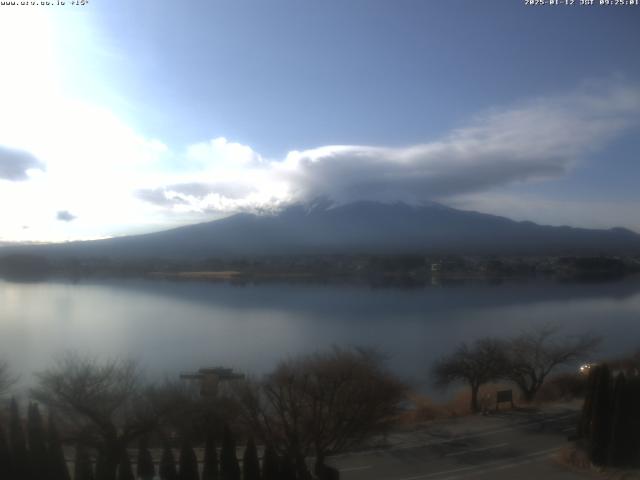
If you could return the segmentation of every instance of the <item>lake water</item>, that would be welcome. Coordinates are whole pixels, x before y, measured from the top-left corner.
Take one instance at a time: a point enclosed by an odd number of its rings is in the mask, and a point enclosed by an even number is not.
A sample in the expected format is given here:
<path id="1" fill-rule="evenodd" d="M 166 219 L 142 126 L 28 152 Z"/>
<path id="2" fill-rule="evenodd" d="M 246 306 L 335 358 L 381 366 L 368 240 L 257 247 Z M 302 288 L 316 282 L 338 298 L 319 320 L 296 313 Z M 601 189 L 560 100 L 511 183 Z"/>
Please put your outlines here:
<path id="1" fill-rule="evenodd" d="M 46 368 L 57 354 L 71 350 L 103 357 L 124 356 L 136 358 L 151 375 L 176 375 L 181 371 L 219 365 L 229 366 L 250 374 L 266 373 L 283 357 L 337 345 L 375 346 L 389 354 L 389 367 L 425 389 L 428 368 L 436 358 L 451 351 L 459 342 L 487 335 L 507 335 L 548 322 L 556 322 L 567 335 L 589 331 L 604 335 L 601 355 L 613 355 L 640 348 L 640 283 L 637 279 L 609 283 L 579 284 L 544 282 L 434 286 L 411 290 L 379 289 L 353 285 L 304 285 L 268 284 L 237 286 L 227 284 L 126 279 L 103 281 L 16 283 L 0 280 L 0 358 L 6 359 L 25 385 L 31 381 L 33 372 Z"/>

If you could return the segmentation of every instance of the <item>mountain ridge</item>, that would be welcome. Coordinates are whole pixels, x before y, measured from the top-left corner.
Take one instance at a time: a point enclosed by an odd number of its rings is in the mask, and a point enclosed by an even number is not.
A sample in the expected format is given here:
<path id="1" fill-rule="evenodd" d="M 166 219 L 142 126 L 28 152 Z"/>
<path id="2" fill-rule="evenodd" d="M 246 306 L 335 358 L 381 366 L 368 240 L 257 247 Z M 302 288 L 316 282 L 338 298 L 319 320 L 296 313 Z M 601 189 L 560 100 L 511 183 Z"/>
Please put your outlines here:
<path id="1" fill-rule="evenodd" d="M 640 235 L 626 228 L 596 229 L 540 225 L 530 221 L 517 221 L 495 215 L 457 209 L 436 203 L 413 205 L 399 202 L 391 204 L 366 201 L 338 204 L 321 199 L 307 204 L 292 204 L 277 212 L 265 214 L 239 213 L 217 220 L 179 227 L 159 232 L 97 240 L 38 245 L 0 246 L 0 253 L 27 252 L 46 256 L 136 258 L 198 258 L 232 256 L 307 254 L 394 254 L 415 253 L 438 254 L 527 255 L 609 254 L 640 254 Z"/>

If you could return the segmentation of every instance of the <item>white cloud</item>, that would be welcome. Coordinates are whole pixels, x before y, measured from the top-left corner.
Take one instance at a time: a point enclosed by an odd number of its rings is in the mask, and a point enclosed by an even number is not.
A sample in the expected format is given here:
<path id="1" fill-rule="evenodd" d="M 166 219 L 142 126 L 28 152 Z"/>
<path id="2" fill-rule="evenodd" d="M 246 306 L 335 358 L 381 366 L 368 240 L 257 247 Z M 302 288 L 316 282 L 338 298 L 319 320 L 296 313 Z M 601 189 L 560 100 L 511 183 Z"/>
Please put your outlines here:
<path id="1" fill-rule="evenodd" d="M 430 142 L 403 148 L 343 145 L 289 152 L 283 159 L 266 159 L 247 145 L 231 142 L 221 137 L 191 145 L 180 151 L 173 151 L 161 141 L 144 137 L 107 109 L 62 97 L 53 97 L 23 119 L 12 117 L 9 111 L 0 112 L 0 145 L 9 145 L 29 152 L 29 158 L 38 158 L 42 171 L 31 171 L 27 181 L 2 183 L 0 203 L 18 206 L 4 215 L 0 240 L 58 240 L 100 237 L 166 228 L 239 211 L 269 209 L 294 201 L 306 201 L 318 196 L 327 196 L 338 202 L 366 200 L 419 202 L 437 200 L 514 216 L 517 207 L 498 212 L 497 202 L 477 196 L 501 186 L 562 176 L 576 166 L 582 158 L 605 146 L 610 140 L 638 126 L 640 115 L 640 86 L 615 82 L 611 86 L 590 85 L 567 95 L 542 98 L 476 116 L 468 124 Z M 78 218 L 72 222 L 55 221 L 57 212 L 69 209 Z"/>
<path id="2" fill-rule="evenodd" d="M 229 142 L 225 137 L 219 137 L 206 142 L 202 142 L 191 145 L 187 148 L 185 157 L 194 164 L 205 168 L 213 166 L 218 169 L 235 169 L 256 166 L 262 163 L 262 158 L 250 147 L 239 143 Z"/>
<path id="3" fill-rule="evenodd" d="M 283 160 L 266 160 L 247 146 L 230 143 L 221 138 L 189 147 L 184 156 L 187 165 L 197 166 L 197 170 L 177 181 L 173 180 L 142 191 L 149 201 L 180 211 L 235 211 L 245 209 L 270 207 L 292 201 L 304 201 L 319 196 L 327 196 L 338 202 L 365 200 L 422 202 L 435 200 L 448 201 L 459 196 L 516 183 L 560 177 L 570 171 L 582 158 L 603 147 L 608 141 L 638 125 L 640 117 L 640 86 L 615 83 L 611 85 L 590 84 L 571 94 L 536 99 L 510 108 L 488 112 L 477 116 L 467 125 L 431 142 L 402 148 L 340 145 L 289 152 Z M 198 184 L 198 194 L 186 192 L 183 187 Z"/>
<path id="4" fill-rule="evenodd" d="M 13 149 L 0 145 L 0 180 L 19 181 L 23 181 L 29 179 L 29 175 L 34 170 L 42 170 L 44 165 L 34 156 L 28 152 Z"/>
<path id="5" fill-rule="evenodd" d="M 102 74 L 94 76 L 95 85 L 84 86 L 90 75 L 80 76 L 81 82 L 70 81 L 79 73 L 100 67 L 90 59 L 103 53 L 104 41 L 95 38 L 92 27 L 65 14 L 54 16 L 54 10 L 14 8 L 0 15 L 0 204 L 12 206 L 3 210 L 0 240 L 60 240 L 98 237 L 152 230 L 243 210 L 268 209 L 293 201 L 305 201 L 322 194 L 340 202 L 360 199 L 419 202 L 433 200 L 473 205 L 493 211 L 500 210 L 493 188 L 566 175 L 581 159 L 606 145 L 608 141 L 638 125 L 640 114 L 640 86 L 613 79 L 587 84 L 572 92 L 537 99 L 478 115 L 460 128 L 432 141 L 403 148 L 344 145 L 289 152 L 283 158 L 267 159 L 248 146 L 220 137 L 172 150 L 164 142 L 139 133 L 131 121 L 120 118 L 110 109 L 78 100 L 85 88 L 92 99 L 103 98 L 95 93 L 106 83 Z M 72 222 L 57 222 L 57 213 L 69 209 L 77 218 Z M 578 205 L 562 204 L 549 207 L 577 213 Z M 513 215 L 524 208 L 511 201 L 511 207 L 500 212 Z M 629 223 L 610 216 L 612 223 Z M 79 54 L 82 61 L 72 61 Z"/>
<path id="6" fill-rule="evenodd" d="M 10 8 L 0 16 L 0 55 L 2 72 L 0 84 L 0 148 L 3 152 L 0 183 L 0 204 L 12 207 L 3 209 L 0 240 L 59 240 L 102 237 L 154 222 L 165 224 L 164 215 L 158 215 L 150 206 L 132 199 L 131 191 L 142 182 L 163 158 L 165 148 L 161 142 L 145 138 L 108 109 L 80 101 L 68 94 L 78 85 L 62 81 L 63 59 L 61 50 L 56 40 L 53 10 L 34 8 Z M 79 218 L 73 222 L 57 222 L 57 212 L 70 208 Z"/>
<path id="7" fill-rule="evenodd" d="M 301 152 L 290 152 L 283 165 L 273 167 L 288 179 L 296 196 L 302 199 L 324 194 L 343 201 L 358 199 L 419 201 L 445 199 L 455 195 L 484 190 L 513 183 L 561 176 L 567 172 L 584 156 L 601 147 L 614 137 L 638 125 L 640 112 L 640 90 L 639 86 L 621 85 L 600 90 L 588 89 L 566 96 L 543 98 L 508 109 L 486 113 L 475 118 L 468 126 L 455 130 L 445 137 L 432 142 L 405 148 L 386 148 L 362 146 L 328 146 Z"/>
<path id="8" fill-rule="evenodd" d="M 37 158 L 42 171 L 31 171 L 28 179 L 22 182 L 4 182 L 0 189 L 0 203 L 15 207 L 3 213 L 3 225 L 0 238 L 7 240 L 63 240 L 75 238 L 100 237 L 111 235 L 154 222 L 160 224 L 164 221 L 151 206 L 135 200 L 131 192 L 152 175 L 168 151 L 161 142 L 141 136 L 107 110 L 75 101 L 60 99 L 55 109 L 46 108 L 38 113 L 35 120 L 19 128 L 14 124 L 12 129 L 4 129 L 1 140 L 29 151 L 29 158 Z M 74 222 L 56 222 L 57 212 L 69 209 L 78 217 Z M 9 113 L 0 112 L 0 125 L 10 122 Z M 20 227 L 28 223 L 32 228 L 25 230 Z"/>

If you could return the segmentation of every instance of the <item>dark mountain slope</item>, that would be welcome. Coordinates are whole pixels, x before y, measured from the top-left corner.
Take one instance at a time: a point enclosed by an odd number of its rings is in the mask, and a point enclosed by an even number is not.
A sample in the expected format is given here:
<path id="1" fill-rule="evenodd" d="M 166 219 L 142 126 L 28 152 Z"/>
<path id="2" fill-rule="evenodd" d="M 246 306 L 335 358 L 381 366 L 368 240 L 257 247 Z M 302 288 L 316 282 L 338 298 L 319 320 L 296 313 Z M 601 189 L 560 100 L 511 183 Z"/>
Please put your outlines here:
<path id="1" fill-rule="evenodd" d="M 123 258 L 130 257 L 201 258 L 212 256 L 314 254 L 385 253 L 439 253 L 540 255 L 545 254 L 640 254 L 640 235 L 625 229 L 619 228 L 604 230 L 543 226 L 528 222 L 516 222 L 503 217 L 453 209 L 437 204 L 425 206 L 411 206 L 404 204 L 385 204 L 370 202 L 357 202 L 334 207 L 325 204 L 293 205 L 274 215 L 237 214 L 220 220 L 183 227 L 156 233 L 94 241 L 19 247 L 20 251 L 49 256 L 87 257 L 104 256 Z M 17 250 L 13 248 L 0 248 L 0 254 Z"/>

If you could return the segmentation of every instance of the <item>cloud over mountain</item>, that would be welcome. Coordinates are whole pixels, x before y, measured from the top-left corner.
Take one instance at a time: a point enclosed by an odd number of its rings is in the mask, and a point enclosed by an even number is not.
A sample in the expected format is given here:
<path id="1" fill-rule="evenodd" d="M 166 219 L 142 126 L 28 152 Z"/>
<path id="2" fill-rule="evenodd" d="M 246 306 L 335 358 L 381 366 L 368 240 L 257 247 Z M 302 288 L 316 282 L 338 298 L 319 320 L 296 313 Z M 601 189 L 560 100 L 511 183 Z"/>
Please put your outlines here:
<path id="1" fill-rule="evenodd" d="M 327 146 L 289 154 L 282 165 L 274 164 L 274 169 L 288 180 L 295 195 L 303 199 L 325 194 L 340 201 L 363 200 L 399 200 L 414 201 L 441 200 L 452 196 L 481 191 L 517 182 L 557 177 L 566 173 L 583 157 L 640 122 L 640 89 L 636 86 L 618 86 L 602 91 L 595 87 L 564 96 L 542 98 L 507 109 L 489 112 L 478 116 L 467 125 L 431 142 L 404 148 L 391 148 L 364 146 Z"/>
<path id="2" fill-rule="evenodd" d="M 189 205 L 198 202 L 202 203 L 206 206 L 209 199 L 214 196 L 231 200 L 241 199 L 256 189 L 246 185 L 239 185 L 235 183 L 226 183 L 222 182 L 214 183 L 190 182 L 163 186 L 158 188 L 148 189 L 141 189 L 136 192 L 136 196 L 143 200 L 156 205 L 168 207 L 182 205 Z"/>
<path id="3" fill-rule="evenodd" d="M 234 211 L 267 207 L 324 196 L 339 202 L 360 200 L 421 202 L 437 200 L 446 201 L 457 196 L 480 192 L 515 183 L 560 177 L 568 172 L 583 158 L 640 123 L 640 85 L 613 82 L 608 85 L 594 82 L 568 94 L 538 98 L 508 108 L 492 110 L 478 115 L 465 125 L 431 141 L 406 147 L 389 147 L 358 145 L 332 145 L 287 153 L 284 159 L 265 159 L 249 147 L 220 138 L 190 146 L 182 157 L 186 165 L 196 165 L 197 169 L 183 181 L 139 190 L 136 196 L 154 204 L 183 211 Z"/>
<path id="4" fill-rule="evenodd" d="M 18 142 L 26 151 L 0 147 L 0 180 L 8 180 L 0 191 L 0 202 L 21 204 L 21 211 L 6 214 L 4 239 L 96 238 L 132 231 L 140 232 L 202 221 L 238 212 L 275 210 L 289 204 L 326 196 L 337 203 L 368 201 L 420 203 L 432 201 L 482 210 L 482 196 L 495 196 L 503 186 L 561 177 L 571 172 L 580 162 L 640 124 L 640 84 L 611 80 L 607 83 L 593 83 L 561 95 L 541 97 L 479 114 L 443 135 L 420 143 L 403 147 L 372 145 L 328 145 L 288 152 L 276 158 L 265 157 L 251 147 L 221 137 L 194 143 L 176 151 L 161 140 L 146 138 L 107 111 L 82 104 L 66 104 L 68 124 L 78 125 L 72 130 L 51 120 L 43 130 L 30 129 L 30 142 Z M 57 205 L 63 206 L 88 221 L 80 223 L 58 217 Z M 560 214 L 546 208 L 538 221 L 558 224 Z M 629 215 L 627 220 L 617 218 L 616 223 L 637 229 L 636 215 Z M 495 208 L 490 211 L 509 216 L 509 211 Z M 21 227 L 26 222 L 33 227 L 27 234 Z M 31 176 L 33 169 L 42 170 Z"/>

